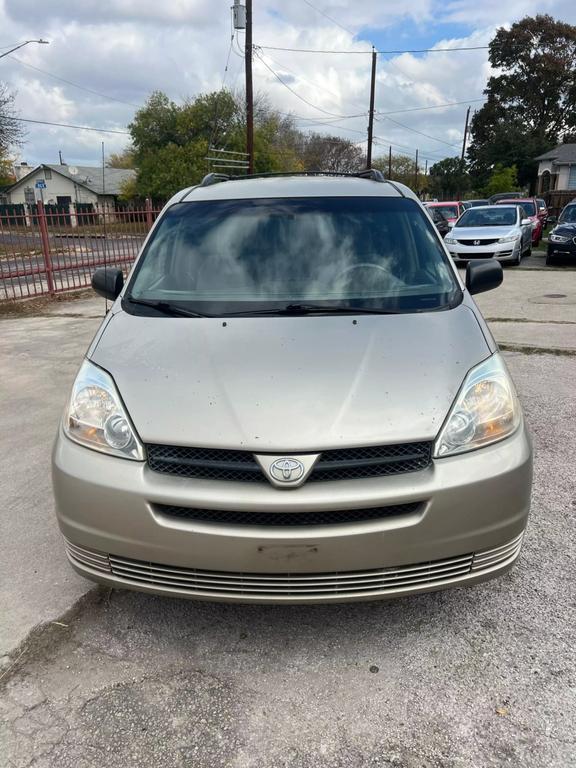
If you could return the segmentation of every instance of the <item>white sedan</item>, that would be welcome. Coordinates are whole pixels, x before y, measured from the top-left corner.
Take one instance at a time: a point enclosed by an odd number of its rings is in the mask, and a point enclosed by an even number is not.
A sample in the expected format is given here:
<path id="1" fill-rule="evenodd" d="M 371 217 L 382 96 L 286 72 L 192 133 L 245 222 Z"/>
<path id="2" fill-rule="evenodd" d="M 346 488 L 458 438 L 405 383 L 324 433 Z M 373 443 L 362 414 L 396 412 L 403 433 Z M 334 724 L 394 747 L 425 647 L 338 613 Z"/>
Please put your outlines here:
<path id="1" fill-rule="evenodd" d="M 531 221 L 527 218 L 521 206 L 515 205 L 477 206 L 464 212 L 456 222 L 451 232 L 443 240 L 455 261 L 494 258 L 503 263 L 520 264 L 521 258 L 531 253 L 532 241 L 532 232 Z"/>

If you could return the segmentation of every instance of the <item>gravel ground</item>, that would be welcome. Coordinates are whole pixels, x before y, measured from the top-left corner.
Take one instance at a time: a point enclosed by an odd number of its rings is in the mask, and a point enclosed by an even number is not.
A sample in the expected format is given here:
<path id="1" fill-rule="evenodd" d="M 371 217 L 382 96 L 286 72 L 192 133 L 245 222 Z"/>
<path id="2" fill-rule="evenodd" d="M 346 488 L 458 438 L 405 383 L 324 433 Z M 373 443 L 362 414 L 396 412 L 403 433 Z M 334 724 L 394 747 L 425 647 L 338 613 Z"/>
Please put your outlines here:
<path id="1" fill-rule="evenodd" d="M 575 536 L 576 494 L 574 488 L 576 357 L 545 354 L 505 353 L 533 431 L 536 454 L 533 510 L 523 552 L 517 566 L 503 578 L 480 586 L 386 602 L 340 606 L 292 607 L 231 606 L 162 599 L 139 594 L 93 589 L 79 608 L 35 634 L 13 666 L 5 671 L 1 684 L 0 766 L 23 768 L 122 766 L 221 768 L 392 766 L 396 768 L 485 768 L 506 766 L 560 768 L 576 766 Z"/>

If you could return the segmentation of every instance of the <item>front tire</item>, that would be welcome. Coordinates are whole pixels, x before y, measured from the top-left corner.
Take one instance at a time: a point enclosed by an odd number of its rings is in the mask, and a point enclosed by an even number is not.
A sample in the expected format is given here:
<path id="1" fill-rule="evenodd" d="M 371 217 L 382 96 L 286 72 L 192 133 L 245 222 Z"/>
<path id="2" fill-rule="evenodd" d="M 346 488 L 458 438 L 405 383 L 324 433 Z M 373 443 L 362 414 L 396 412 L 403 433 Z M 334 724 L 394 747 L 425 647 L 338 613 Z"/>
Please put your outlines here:
<path id="1" fill-rule="evenodd" d="M 553 265 L 554 262 L 552 257 L 549 253 L 548 255 L 547 253 L 545 262 L 547 266 L 553 266 Z"/>

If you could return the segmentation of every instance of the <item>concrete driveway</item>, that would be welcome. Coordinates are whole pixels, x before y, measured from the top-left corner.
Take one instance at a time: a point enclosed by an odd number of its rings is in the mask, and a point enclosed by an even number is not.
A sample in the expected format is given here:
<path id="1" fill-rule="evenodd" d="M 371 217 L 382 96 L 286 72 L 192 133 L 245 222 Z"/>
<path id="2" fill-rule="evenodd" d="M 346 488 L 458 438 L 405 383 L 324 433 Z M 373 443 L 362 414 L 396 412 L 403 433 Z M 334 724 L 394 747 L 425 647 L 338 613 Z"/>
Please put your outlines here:
<path id="1" fill-rule="evenodd" d="M 0 473 L 3 495 L 0 553 L 0 605 L 3 664 L 1 688 L 0 766 L 192 766 L 196 768 L 394 766 L 401 768 L 514 766 L 560 768 L 576 765 L 576 657 L 573 628 L 576 624 L 576 591 L 574 585 L 576 495 L 574 490 L 576 342 L 576 271 L 509 269 L 502 288 L 477 298 L 505 352 L 533 432 L 536 454 L 533 512 L 522 556 L 514 570 L 502 579 L 473 588 L 380 603 L 322 607 L 272 607 L 209 605 L 92 588 L 66 566 L 53 518 L 48 469 L 50 443 L 74 373 L 103 312 L 102 300 L 75 301 L 43 309 L 40 315 L 0 319 L 1 394 Z"/>

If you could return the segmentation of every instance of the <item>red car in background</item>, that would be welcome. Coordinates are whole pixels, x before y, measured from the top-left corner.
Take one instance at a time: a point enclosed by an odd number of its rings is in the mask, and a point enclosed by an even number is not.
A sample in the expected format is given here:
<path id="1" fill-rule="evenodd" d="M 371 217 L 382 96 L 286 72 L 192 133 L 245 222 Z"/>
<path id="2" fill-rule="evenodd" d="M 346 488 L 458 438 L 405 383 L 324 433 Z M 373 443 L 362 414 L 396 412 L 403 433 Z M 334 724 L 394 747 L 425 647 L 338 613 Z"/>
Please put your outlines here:
<path id="1" fill-rule="evenodd" d="M 543 231 L 543 219 L 541 218 L 539 204 L 535 198 L 511 198 L 513 199 L 499 200 L 494 204 L 499 205 L 504 205 L 515 204 L 520 206 L 524 209 L 527 219 L 530 219 L 532 226 L 532 245 L 538 246 L 542 237 Z"/>
<path id="2" fill-rule="evenodd" d="M 465 208 L 464 204 L 460 201 L 445 201 L 443 202 L 427 202 L 423 204 L 428 208 L 439 210 L 440 212 L 452 227 L 463 212 L 464 212 Z"/>
<path id="3" fill-rule="evenodd" d="M 548 217 L 549 214 L 547 205 L 544 199 L 540 198 L 535 198 L 538 205 L 538 213 L 539 217 L 542 221 L 544 229 L 547 225 Z"/>

